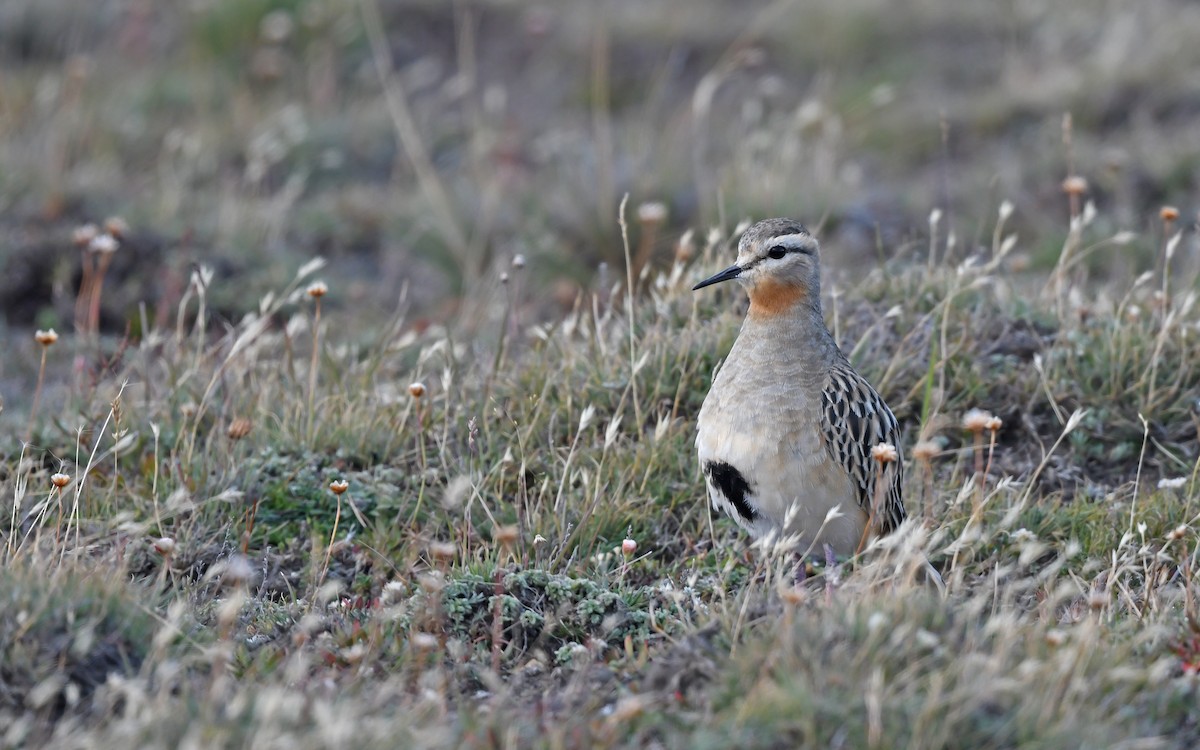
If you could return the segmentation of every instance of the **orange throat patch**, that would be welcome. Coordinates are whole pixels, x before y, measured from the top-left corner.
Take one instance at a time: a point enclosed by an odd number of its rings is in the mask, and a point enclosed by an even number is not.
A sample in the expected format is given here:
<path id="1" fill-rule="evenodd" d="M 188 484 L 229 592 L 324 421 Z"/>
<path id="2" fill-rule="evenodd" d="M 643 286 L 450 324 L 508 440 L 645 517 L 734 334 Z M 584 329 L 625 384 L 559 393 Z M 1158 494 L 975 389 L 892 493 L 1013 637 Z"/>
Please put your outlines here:
<path id="1" fill-rule="evenodd" d="M 756 284 L 749 290 L 750 302 L 749 315 L 760 318 L 770 318 L 785 314 L 794 309 L 796 305 L 807 299 L 809 290 L 806 285 L 797 283 L 786 283 L 771 279 L 765 279 Z"/>

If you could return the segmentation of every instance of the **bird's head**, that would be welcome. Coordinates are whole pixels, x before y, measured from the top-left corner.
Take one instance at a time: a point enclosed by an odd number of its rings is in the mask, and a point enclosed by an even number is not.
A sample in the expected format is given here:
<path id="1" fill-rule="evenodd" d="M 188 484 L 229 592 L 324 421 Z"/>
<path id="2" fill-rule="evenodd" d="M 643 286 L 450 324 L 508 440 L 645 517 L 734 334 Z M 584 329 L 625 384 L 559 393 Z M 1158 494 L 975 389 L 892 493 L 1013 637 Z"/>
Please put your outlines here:
<path id="1" fill-rule="evenodd" d="M 771 316 L 785 313 L 800 305 L 819 307 L 820 297 L 820 276 L 818 243 L 799 222 L 790 219 L 778 218 L 758 222 L 745 231 L 739 242 L 737 262 L 732 266 L 702 281 L 692 289 L 696 290 L 720 282 L 735 279 L 746 288 L 751 300 L 750 315 Z"/>

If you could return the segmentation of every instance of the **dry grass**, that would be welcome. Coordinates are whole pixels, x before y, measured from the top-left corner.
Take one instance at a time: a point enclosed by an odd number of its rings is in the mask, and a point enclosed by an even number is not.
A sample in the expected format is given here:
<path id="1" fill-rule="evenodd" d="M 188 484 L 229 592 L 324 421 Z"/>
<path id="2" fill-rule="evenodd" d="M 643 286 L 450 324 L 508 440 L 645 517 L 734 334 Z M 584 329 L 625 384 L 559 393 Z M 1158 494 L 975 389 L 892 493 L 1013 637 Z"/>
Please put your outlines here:
<path id="1" fill-rule="evenodd" d="M 11 144 L 0 160 L 34 187 L 24 198 L 0 183 L 27 229 L 15 259 L 54 257 L 32 320 L 63 332 L 51 347 L 20 331 L 0 372 L 0 557 L 0 743 L 5 747 L 209 746 L 322 747 L 1194 747 L 1200 649 L 1196 263 L 1190 223 L 1158 208 L 1187 197 L 1170 105 L 1185 84 L 1163 62 L 1193 36 L 1194 10 L 1162 0 L 1135 14 L 1114 8 L 1097 31 L 1082 7 L 1013 10 L 1014 51 L 989 60 L 942 50 L 963 65 L 933 90 L 925 51 L 898 44 L 903 34 L 953 47 L 953 28 L 987 46 L 994 12 L 915 2 L 889 26 L 864 24 L 881 6 L 861 0 L 807 19 L 827 30 L 799 49 L 781 42 L 803 13 L 781 3 L 744 18 L 715 3 L 684 20 L 673 6 L 614 5 L 606 37 L 587 36 L 575 18 L 500 4 L 447 13 L 425 3 L 382 4 L 383 24 L 416 23 L 443 46 L 412 52 L 362 32 L 362 8 L 333 2 L 298 11 L 282 42 L 255 30 L 271 3 L 215 3 L 199 16 L 151 15 L 146 37 L 88 47 L 88 66 L 35 97 L 35 74 L 81 61 L 27 62 L 0 117 L 5 143 L 39 144 L 52 161 L 28 160 Z M 788 550 L 756 547 L 705 506 L 693 456 L 694 416 L 745 306 L 735 289 L 694 297 L 689 285 L 728 260 L 740 217 L 782 212 L 810 217 L 827 248 L 827 314 L 838 340 L 902 418 L 909 458 L 905 494 L 914 521 L 855 560 L 815 561 L 804 586 L 794 586 Z M 83 271 L 70 229 L 119 209 L 132 224 L 80 331 L 68 334 Z M 545 40 L 564 67 L 539 99 L 518 96 L 537 73 L 498 56 L 497 28 Z M 1098 79 L 1159 117 L 1154 144 L 1143 122 L 1110 124 Z M 667 37 L 695 56 L 677 75 L 664 59 L 632 61 Z M 923 555 L 947 578 L 945 598 L 916 580 Z M 623 191 L 668 202 L 668 218 L 619 203 Z M 1019 140 L 1024 117 L 1040 122 L 1028 154 L 999 160 Z M 101 96 L 104 74 L 130 74 L 125 101 Z M 144 118 L 135 137 L 104 115 L 122 106 Z M 779 78 L 789 66 L 841 72 L 842 80 Z M 206 65 L 183 64 L 154 44 L 177 41 Z M 462 78 L 431 67 L 439 50 L 451 49 Z M 938 145 L 937 102 L 959 140 Z M 27 16 L 33 45 L 54 5 Z M 837 67 L 850 49 L 878 51 L 874 60 Z M 1062 193 L 1064 176 L 1088 175 L 1085 193 Z M 1125 152 L 1120 170 L 1103 161 L 1100 142 Z M 116 205 L 92 181 L 129 187 Z M 660 73 L 660 84 L 636 84 L 638 64 Z M 1055 50 L 1098 38 L 1077 60 Z M 1030 60 L 1032 50 L 1045 75 L 1023 86 Z M 155 70 L 129 63 L 140 53 L 166 62 Z M 243 159 L 224 190 L 217 168 Z M 1156 43 L 1128 46 L 1149 23 Z M 1064 144 L 1062 109 L 1076 113 Z"/>

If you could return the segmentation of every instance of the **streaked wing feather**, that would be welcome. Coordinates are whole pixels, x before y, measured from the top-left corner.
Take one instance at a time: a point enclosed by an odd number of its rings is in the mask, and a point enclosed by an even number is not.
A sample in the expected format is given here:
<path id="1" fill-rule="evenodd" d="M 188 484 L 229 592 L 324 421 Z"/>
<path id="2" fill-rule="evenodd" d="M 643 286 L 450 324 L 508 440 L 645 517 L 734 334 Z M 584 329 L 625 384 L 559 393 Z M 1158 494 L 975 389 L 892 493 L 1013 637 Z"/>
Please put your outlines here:
<path id="1" fill-rule="evenodd" d="M 823 404 L 821 430 L 830 454 L 837 463 L 844 467 L 852 480 L 860 507 L 869 514 L 876 497 L 876 483 L 881 477 L 884 485 L 880 492 L 879 507 L 875 515 L 878 532 L 884 535 L 894 530 L 905 518 L 901 486 L 903 467 L 900 452 L 899 428 L 895 416 L 875 390 L 845 362 L 832 367 L 822 395 Z M 880 443 L 889 443 L 897 448 L 898 461 L 888 464 L 880 478 L 877 462 L 871 456 L 872 448 Z"/>

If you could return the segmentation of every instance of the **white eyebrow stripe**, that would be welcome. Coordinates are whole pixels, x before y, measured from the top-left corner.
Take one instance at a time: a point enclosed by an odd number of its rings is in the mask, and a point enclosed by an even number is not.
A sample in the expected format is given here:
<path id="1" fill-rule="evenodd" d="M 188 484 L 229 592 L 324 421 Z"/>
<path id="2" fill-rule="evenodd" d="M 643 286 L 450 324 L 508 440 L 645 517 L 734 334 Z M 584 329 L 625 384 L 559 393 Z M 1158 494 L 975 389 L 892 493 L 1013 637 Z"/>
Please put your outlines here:
<path id="1" fill-rule="evenodd" d="M 813 247 L 814 243 L 810 235 L 804 234 L 790 234 L 778 236 L 772 239 L 769 246 L 773 247 L 778 245 L 790 250 L 811 251 Z"/>

